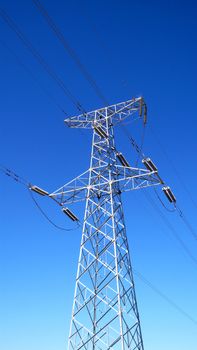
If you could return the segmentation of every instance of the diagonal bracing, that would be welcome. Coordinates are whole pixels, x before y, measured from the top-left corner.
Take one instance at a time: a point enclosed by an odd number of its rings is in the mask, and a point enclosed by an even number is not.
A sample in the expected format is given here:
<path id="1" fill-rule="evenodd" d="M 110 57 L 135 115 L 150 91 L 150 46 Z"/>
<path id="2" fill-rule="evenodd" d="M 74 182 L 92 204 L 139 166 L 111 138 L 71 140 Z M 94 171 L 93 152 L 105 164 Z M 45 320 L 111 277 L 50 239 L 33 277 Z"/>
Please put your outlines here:
<path id="1" fill-rule="evenodd" d="M 81 243 L 72 313 L 68 346 L 68 350 L 105 350 L 109 349 L 118 350 L 144 350 L 134 284 L 133 276 L 125 225 L 121 196 L 122 192 L 160 184 L 161 182 L 156 169 L 149 170 L 145 169 L 133 168 L 125 161 L 115 147 L 114 139 L 113 126 L 128 117 L 135 119 L 141 116 L 146 109 L 143 98 L 138 98 L 64 120 L 69 127 L 92 128 L 93 134 L 90 168 L 85 172 L 49 195 L 62 206 L 85 199 L 86 201 Z"/>

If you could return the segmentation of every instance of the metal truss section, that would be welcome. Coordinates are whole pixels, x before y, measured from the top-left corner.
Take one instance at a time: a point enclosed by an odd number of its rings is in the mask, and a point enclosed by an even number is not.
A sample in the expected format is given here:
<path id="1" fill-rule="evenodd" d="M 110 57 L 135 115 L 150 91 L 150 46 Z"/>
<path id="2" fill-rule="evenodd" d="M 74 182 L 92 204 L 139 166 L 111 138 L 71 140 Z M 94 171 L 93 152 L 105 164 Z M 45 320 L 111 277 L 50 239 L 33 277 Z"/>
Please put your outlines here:
<path id="1" fill-rule="evenodd" d="M 70 204 L 81 201 L 85 200 L 88 189 L 89 190 L 93 191 L 103 197 L 105 195 L 110 193 L 110 184 L 114 184 L 119 181 L 118 191 L 121 192 L 129 191 L 161 184 L 161 181 L 156 172 L 151 172 L 145 169 L 134 168 L 130 167 L 125 167 L 118 165 L 114 167 L 113 176 L 110 183 L 106 176 L 106 166 L 100 167 L 99 170 L 96 168 L 90 169 L 77 177 L 52 193 L 49 196 L 57 201 L 61 205 Z M 89 186 L 89 178 L 91 172 L 91 183 Z M 98 178 L 100 179 L 98 184 Z"/>
<path id="2" fill-rule="evenodd" d="M 84 113 L 80 115 L 65 119 L 65 123 L 70 127 L 75 128 L 92 128 L 97 125 L 106 125 L 106 120 L 110 121 L 114 125 L 122 121 L 131 115 L 135 115 L 131 119 L 134 120 L 142 116 L 143 110 L 146 106 L 142 97 L 137 97 L 139 98 L 134 98 L 125 102 L 120 103 L 106 107 L 98 109 L 92 112 Z"/>
<path id="3" fill-rule="evenodd" d="M 139 109 L 140 98 L 91 112 L 65 121 L 70 127 L 89 127 L 93 129 L 93 138 L 90 169 L 50 195 L 54 199 L 60 201 L 62 205 L 71 201 L 77 201 L 86 198 L 86 203 L 75 290 L 68 345 L 68 350 L 144 350 L 139 316 L 135 291 L 129 248 L 126 233 L 121 196 L 122 192 L 160 184 L 160 180 L 156 171 L 150 171 L 146 169 L 133 168 L 119 164 L 120 155 L 116 150 L 114 142 L 113 124 L 122 120 Z"/>
<path id="4" fill-rule="evenodd" d="M 69 204 L 70 204 L 84 200 L 86 197 L 86 192 L 89 181 L 89 170 L 88 170 L 69 182 L 58 189 L 49 195 L 52 199 L 56 200 L 60 205 Z"/>
<path id="5" fill-rule="evenodd" d="M 122 192 L 128 191 L 135 190 L 152 186 L 160 185 L 161 184 L 161 180 L 159 176 L 158 175 L 157 171 L 148 171 L 144 169 L 135 168 L 129 167 L 125 167 L 118 165 L 116 167 L 116 172 L 117 174 L 113 182 L 119 182 L 119 190 Z"/>

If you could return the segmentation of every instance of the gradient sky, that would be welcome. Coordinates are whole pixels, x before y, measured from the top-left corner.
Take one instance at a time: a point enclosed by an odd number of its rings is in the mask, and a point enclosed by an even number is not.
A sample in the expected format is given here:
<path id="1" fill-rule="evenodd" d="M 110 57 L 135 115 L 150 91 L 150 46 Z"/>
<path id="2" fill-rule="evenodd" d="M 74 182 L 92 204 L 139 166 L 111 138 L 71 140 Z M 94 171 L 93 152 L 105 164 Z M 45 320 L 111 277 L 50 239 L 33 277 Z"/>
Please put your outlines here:
<path id="1" fill-rule="evenodd" d="M 148 122 L 143 152 L 152 158 L 157 165 L 160 174 L 171 187 L 177 198 L 177 203 L 195 230 L 197 226 L 196 152 L 197 148 L 196 132 L 197 124 L 196 112 L 197 52 L 197 6 L 195 1 L 130 1 L 126 0 L 42 1 L 88 71 L 93 77 L 111 105 L 143 94 L 148 106 Z M 0 251 L 1 280 L 0 297 L 0 346 L 2 350 L 65 350 L 68 334 L 81 234 L 80 229 L 68 232 L 57 230 L 45 220 L 32 201 L 26 189 L 0 173 L 1 242 Z M 89 165 L 91 141 L 91 132 L 68 129 L 63 122 L 65 115 L 61 110 L 65 111 L 67 116 L 78 114 L 77 108 L 64 94 L 57 84 L 43 69 L 10 28 L 0 19 L 0 46 L 1 50 L 0 79 L 1 90 L 0 107 L 1 124 L 0 135 L 1 163 L 27 179 L 51 192 L 87 169 Z M 197 282 L 197 263 L 186 254 L 169 228 L 147 200 L 143 192 L 137 191 L 123 195 L 126 222 L 134 269 L 142 274 L 150 282 L 194 319 L 193 321 L 174 307 L 135 275 L 136 289 L 143 334 L 145 350 L 175 350 L 196 349 L 197 339 Z M 87 111 L 103 106 L 103 104 L 71 58 L 59 43 L 34 5 L 31 0 L 0 0 L 1 6 L 17 24 L 35 47 Z M 147 191 L 188 248 L 189 252 L 197 259 L 197 243 L 177 213 L 163 209 L 152 188 Z M 44 198 L 38 198 L 40 205 L 56 223 L 67 228 L 74 228 L 69 220 L 62 215 L 58 207 Z M 117 148 L 122 150 L 131 164 L 135 163 L 136 155 L 121 129 L 117 127 L 115 131 Z M 142 121 L 126 126 L 139 143 L 142 132 Z M 83 218 L 84 204 L 72 207 L 79 217 Z M 161 188 L 158 192 L 162 198 Z"/>

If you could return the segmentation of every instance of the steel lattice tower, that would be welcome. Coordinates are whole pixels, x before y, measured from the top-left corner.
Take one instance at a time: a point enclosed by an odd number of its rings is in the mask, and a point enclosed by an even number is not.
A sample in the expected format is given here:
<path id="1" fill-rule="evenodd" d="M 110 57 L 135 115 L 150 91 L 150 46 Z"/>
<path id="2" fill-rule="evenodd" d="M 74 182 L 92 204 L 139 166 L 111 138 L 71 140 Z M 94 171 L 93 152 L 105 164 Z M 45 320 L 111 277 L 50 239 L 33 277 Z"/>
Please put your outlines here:
<path id="1" fill-rule="evenodd" d="M 105 350 L 109 349 L 118 350 L 144 350 L 133 277 L 132 268 L 125 226 L 121 195 L 123 191 L 138 189 L 144 187 L 160 184 L 156 169 L 146 169 L 132 168 L 121 153 L 115 149 L 113 126 L 128 117 L 133 119 L 141 116 L 145 109 L 145 102 L 141 97 L 64 120 L 71 127 L 91 128 L 93 132 L 92 149 L 90 167 L 86 172 L 51 194 L 52 198 L 64 205 L 86 199 L 85 212 L 79 258 L 68 346 L 68 350 Z"/>

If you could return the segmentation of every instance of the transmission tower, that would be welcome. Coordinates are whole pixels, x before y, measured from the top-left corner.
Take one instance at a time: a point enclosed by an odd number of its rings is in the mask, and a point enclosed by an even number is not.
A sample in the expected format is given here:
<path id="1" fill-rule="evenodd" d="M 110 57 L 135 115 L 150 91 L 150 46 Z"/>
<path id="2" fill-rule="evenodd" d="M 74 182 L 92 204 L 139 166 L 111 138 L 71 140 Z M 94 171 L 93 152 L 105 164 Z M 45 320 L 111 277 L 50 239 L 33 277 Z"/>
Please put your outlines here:
<path id="1" fill-rule="evenodd" d="M 72 313 L 68 346 L 68 350 L 104 350 L 108 349 L 119 350 L 144 350 L 134 284 L 132 269 L 121 198 L 121 192 L 162 184 L 156 168 L 149 158 L 144 160 L 145 169 L 132 168 L 123 155 L 115 147 L 113 127 L 127 118 L 135 119 L 141 117 L 146 111 L 146 106 L 143 99 L 139 97 L 131 100 L 66 119 L 65 123 L 70 127 L 75 128 L 91 129 L 93 133 L 90 168 L 85 172 L 50 195 L 55 200 L 63 207 L 63 211 L 74 221 L 79 220 L 66 205 L 86 199 L 82 235 Z"/>

